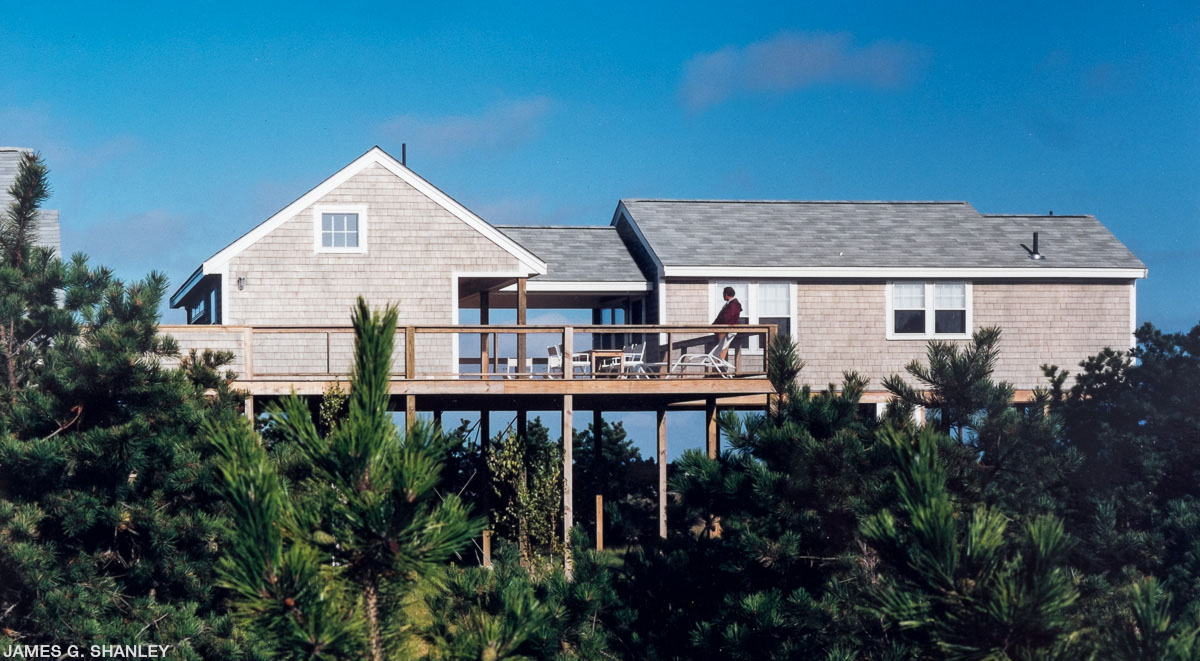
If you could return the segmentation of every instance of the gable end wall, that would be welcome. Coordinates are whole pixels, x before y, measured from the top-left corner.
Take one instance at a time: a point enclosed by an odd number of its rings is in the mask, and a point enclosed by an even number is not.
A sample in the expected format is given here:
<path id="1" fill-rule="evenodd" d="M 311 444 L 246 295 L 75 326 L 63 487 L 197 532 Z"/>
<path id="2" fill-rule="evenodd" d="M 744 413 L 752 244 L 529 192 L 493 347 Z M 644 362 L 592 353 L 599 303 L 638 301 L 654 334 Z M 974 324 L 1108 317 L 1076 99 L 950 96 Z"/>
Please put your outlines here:
<path id="1" fill-rule="evenodd" d="M 228 317 L 222 322 L 231 325 L 289 325 L 348 326 L 357 296 L 363 295 L 372 307 L 398 304 L 400 326 L 455 323 L 452 283 L 452 272 L 515 272 L 520 265 L 513 256 L 380 165 L 374 165 L 357 174 L 231 259 L 227 275 Z M 314 253 L 313 205 L 367 204 L 367 252 L 363 254 Z M 449 337 L 424 336 L 418 351 L 420 370 L 448 371 L 452 351 Z M 244 290 L 237 290 L 238 277 L 245 278 Z"/>

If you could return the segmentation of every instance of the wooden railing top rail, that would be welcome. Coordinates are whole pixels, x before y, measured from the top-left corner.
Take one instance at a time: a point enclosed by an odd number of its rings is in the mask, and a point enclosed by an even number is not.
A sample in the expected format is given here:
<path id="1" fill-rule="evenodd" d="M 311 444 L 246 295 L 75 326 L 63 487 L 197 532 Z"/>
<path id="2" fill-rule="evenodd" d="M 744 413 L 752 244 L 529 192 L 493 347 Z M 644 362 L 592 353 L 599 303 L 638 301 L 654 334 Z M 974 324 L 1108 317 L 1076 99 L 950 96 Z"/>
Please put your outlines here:
<path id="1" fill-rule="evenodd" d="M 581 333 L 708 333 L 721 332 L 760 333 L 775 332 L 776 326 L 772 324 L 741 324 L 735 325 L 689 324 L 605 325 L 588 324 L 534 325 L 499 324 L 467 324 L 461 325 L 397 325 L 397 333 L 410 328 L 417 333 L 494 333 L 521 334 L 560 333 L 569 328 L 574 332 Z M 158 327 L 161 332 L 201 332 L 224 331 L 229 332 L 250 330 L 260 332 L 286 333 L 323 332 L 348 333 L 353 331 L 353 326 L 283 325 L 164 325 Z"/>

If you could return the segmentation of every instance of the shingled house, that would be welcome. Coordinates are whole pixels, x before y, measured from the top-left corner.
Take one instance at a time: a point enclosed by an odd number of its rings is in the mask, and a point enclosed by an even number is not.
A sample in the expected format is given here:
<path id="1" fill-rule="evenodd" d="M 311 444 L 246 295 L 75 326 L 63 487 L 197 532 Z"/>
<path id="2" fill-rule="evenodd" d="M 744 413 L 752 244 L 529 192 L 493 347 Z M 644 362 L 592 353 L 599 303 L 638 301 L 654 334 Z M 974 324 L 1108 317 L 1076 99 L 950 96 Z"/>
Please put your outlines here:
<path id="1" fill-rule="evenodd" d="M 1093 216 L 984 215 L 965 202 L 797 202 L 621 199 L 609 226 L 493 226 L 376 146 L 211 257 L 172 295 L 171 306 L 187 310 L 188 326 L 162 327 L 187 347 L 233 350 L 239 385 L 256 398 L 293 392 L 317 396 L 329 382 L 347 375 L 351 354 L 350 309 L 359 294 L 375 305 L 396 303 L 400 313 L 393 391 L 412 421 L 418 411 L 518 411 L 561 409 L 563 418 L 566 530 L 570 530 L 571 423 L 573 411 L 656 410 L 659 422 L 660 532 L 665 532 L 665 412 L 677 409 L 705 410 L 709 454 L 717 453 L 717 407 L 762 408 L 770 391 L 763 369 L 773 333 L 789 333 L 807 364 L 799 379 L 817 388 L 840 381 L 843 370 L 856 370 L 872 379 L 864 402 L 884 402 L 880 381 L 924 353 L 929 339 L 964 340 L 980 327 L 998 325 L 1004 330 L 998 377 L 1012 383 L 1024 400 L 1044 381 L 1039 364 L 1073 365 L 1107 346 L 1130 347 L 1136 315 L 1136 282 L 1147 268 Z M 732 354 L 736 370 L 674 371 L 686 354 L 710 350 L 722 288 L 733 286 L 745 308 Z M 529 308 L 591 309 L 592 325 L 527 326 Z M 498 308 L 516 309 L 516 324 L 490 324 L 490 312 Z"/>

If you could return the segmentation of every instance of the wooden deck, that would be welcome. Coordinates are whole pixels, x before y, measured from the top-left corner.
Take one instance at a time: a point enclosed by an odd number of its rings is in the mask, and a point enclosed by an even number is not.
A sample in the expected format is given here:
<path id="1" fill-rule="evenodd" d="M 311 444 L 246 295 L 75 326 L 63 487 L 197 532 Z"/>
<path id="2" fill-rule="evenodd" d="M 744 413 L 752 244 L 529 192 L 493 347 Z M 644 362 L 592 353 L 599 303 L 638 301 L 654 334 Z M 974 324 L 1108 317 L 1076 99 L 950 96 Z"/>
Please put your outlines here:
<path id="1" fill-rule="evenodd" d="M 772 390 L 763 370 L 775 326 L 631 325 L 532 326 L 528 325 L 467 325 L 461 326 L 398 326 L 393 362 L 392 394 L 417 398 L 416 405 L 420 410 L 505 410 L 513 407 L 532 408 L 541 401 L 557 410 L 564 395 L 575 396 L 578 408 L 600 407 L 606 410 L 656 410 L 664 406 L 717 398 L 744 407 L 760 407 Z M 353 355 L 352 327 L 298 326 L 172 326 L 160 326 L 160 332 L 176 338 L 182 356 L 193 350 L 213 349 L 230 351 L 234 357 L 231 367 L 237 374 L 235 385 L 252 396 L 267 397 L 290 394 L 319 395 L 331 384 L 348 382 Z M 733 370 L 725 373 L 681 362 L 685 353 L 696 357 L 712 349 L 717 332 L 738 333 L 728 358 Z M 645 342 L 643 359 L 625 364 L 612 356 L 626 346 Z M 586 365 L 575 365 L 575 355 L 593 355 Z M 551 346 L 561 347 L 557 363 L 546 349 Z M 607 360 L 606 368 L 591 369 Z"/>

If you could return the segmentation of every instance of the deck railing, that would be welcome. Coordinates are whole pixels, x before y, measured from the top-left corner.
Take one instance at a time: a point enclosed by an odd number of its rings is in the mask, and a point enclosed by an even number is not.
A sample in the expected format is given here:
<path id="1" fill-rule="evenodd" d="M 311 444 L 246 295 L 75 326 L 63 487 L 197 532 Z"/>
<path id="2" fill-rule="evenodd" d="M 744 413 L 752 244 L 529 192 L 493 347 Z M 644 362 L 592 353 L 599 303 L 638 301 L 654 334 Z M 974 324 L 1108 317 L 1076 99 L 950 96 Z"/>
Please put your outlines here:
<path id="1" fill-rule="evenodd" d="M 764 378 L 767 355 L 777 328 L 773 325 L 739 325 L 729 326 L 672 324 L 662 325 L 417 325 L 398 327 L 393 359 L 393 380 L 430 379 L 533 379 L 686 378 Z M 292 377 L 297 378 L 348 377 L 353 358 L 353 329 L 348 326 L 264 326 L 176 325 L 160 327 L 160 332 L 175 337 L 184 356 L 191 349 L 227 350 L 235 354 L 231 368 L 243 379 Z M 724 361 L 703 359 L 703 355 L 714 350 L 720 333 L 736 333 Z M 640 353 L 633 350 L 644 343 Z"/>

